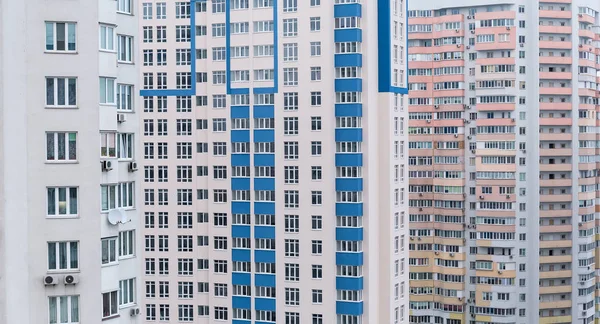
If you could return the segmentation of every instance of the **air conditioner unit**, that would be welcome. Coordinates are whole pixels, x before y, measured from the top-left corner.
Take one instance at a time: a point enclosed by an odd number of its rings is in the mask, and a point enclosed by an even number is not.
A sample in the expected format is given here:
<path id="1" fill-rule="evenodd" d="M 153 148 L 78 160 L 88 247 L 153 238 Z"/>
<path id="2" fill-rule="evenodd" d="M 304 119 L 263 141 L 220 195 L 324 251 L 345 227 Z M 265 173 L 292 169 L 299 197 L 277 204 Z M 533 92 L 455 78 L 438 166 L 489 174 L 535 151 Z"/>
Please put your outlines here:
<path id="1" fill-rule="evenodd" d="M 417 240 L 420 241 L 423 239 L 420 237 L 418 237 Z"/>
<path id="2" fill-rule="evenodd" d="M 130 316 L 135 316 L 140 314 L 140 309 L 138 308 L 132 308 L 130 311 Z"/>
<path id="3" fill-rule="evenodd" d="M 456 45 L 458 49 L 459 48 L 461 47 L 461 44 L 458 44 Z"/>
<path id="4" fill-rule="evenodd" d="M 480 195 L 479 198 L 483 200 L 486 198 L 482 195 Z"/>
<path id="5" fill-rule="evenodd" d="M 583 14 L 579 13 L 581 14 L 578 14 L 578 17 L 581 17 L 579 18 L 583 17 Z"/>
<path id="6" fill-rule="evenodd" d="M 524 149 L 520 151 L 522 151 L 522 153 L 526 153 L 526 150 Z"/>
<path id="7" fill-rule="evenodd" d="M 466 17 L 468 18 L 466 19 L 472 19 L 475 17 L 471 15 L 470 15 Z"/>
<path id="8" fill-rule="evenodd" d="M 458 29 L 456 29 L 455 32 L 458 33 L 461 31 Z"/>
<path id="9" fill-rule="evenodd" d="M 467 136 L 467 139 L 471 140 L 472 138 L 472 136 Z"/>
<path id="10" fill-rule="evenodd" d="M 579 48 L 582 48 L 584 46 L 581 44 L 580 43 Z"/>
<path id="11" fill-rule="evenodd" d="M 520 43 L 520 47 L 524 47 L 525 44 L 524 43 Z"/>
<path id="12" fill-rule="evenodd" d="M 470 49 L 470 46 L 468 45 L 467 44 L 466 49 Z"/>
<path id="13" fill-rule="evenodd" d="M 449 253 L 450 257 L 454 257 L 455 255 L 455 253 L 450 253 L 450 255 Z"/>
<path id="14" fill-rule="evenodd" d="M 423 208 L 419 208 L 419 211 L 423 211 Z"/>
<path id="15" fill-rule="evenodd" d="M 511 118 L 511 121 L 514 122 L 515 122 L 515 118 Z"/>
<path id="16" fill-rule="evenodd" d="M 470 122 L 466 119 L 463 119 L 463 123 L 467 124 L 468 123 Z"/>
<path id="17" fill-rule="evenodd" d="M 513 259 L 515 257 L 513 255 L 509 255 L 509 259 Z"/>
<path id="18" fill-rule="evenodd" d="M 439 105 L 434 105 L 435 110 L 436 109 L 439 109 Z"/>
<path id="19" fill-rule="evenodd" d="M 507 25 L 506 30 L 510 30 L 511 28 L 512 27 L 508 26 Z"/>
<path id="20" fill-rule="evenodd" d="M 64 278 L 64 284 L 67 285 L 74 285 L 78 283 L 79 281 L 79 279 L 77 275 L 66 275 Z"/>
<path id="21" fill-rule="evenodd" d="M 466 197 L 467 196 L 466 193 L 463 193 L 463 197 Z"/>
<path id="22" fill-rule="evenodd" d="M 469 303 L 473 303 L 473 299 L 468 299 L 467 302 Z"/>
<path id="23" fill-rule="evenodd" d="M 426 120 L 427 123 L 431 123 L 431 120 L 429 119 Z"/>
<path id="24" fill-rule="evenodd" d="M 579 225 L 577 226 L 583 226 L 583 223 L 581 222 L 577 224 Z"/>
<path id="25" fill-rule="evenodd" d="M 467 110 L 472 108 L 468 105 L 465 105 L 465 109 L 467 109 Z"/>
<path id="26" fill-rule="evenodd" d="M 48 286 L 52 286 L 57 284 L 58 282 L 58 280 L 57 276 L 50 275 L 46 275 L 45 277 L 44 275 L 43 281 L 44 285 Z"/>
<path id="27" fill-rule="evenodd" d="M 475 34 L 475 30 L 471 30 L 471 34 Z"/>
<path id="28" fill-rule="evenodd" d="M 422 197 L 423 195 L 423 193 L 419 193 L 419 197 Z"/>
<path id="29" fill-rule="evenodd" d="M 503 272 L 500 270 L 498 270 L 498 274 L 502 274 Z"/>
<path id="30" fill-rule="evenodd" d="M 435 255 L 439 255 L 439 251 L 435 251 L 434 253 Z"/>
<path id="31" fill-rule="evenodd" d="M 476 150 L 471 150 L 471 153 L 474 154 L 476 153 Z"/>
<path id="32" fill-rule="evenodd" d="M 580 285 L 585 285 L 585 282 L 580 282 Z"/>
<path id="33" fill-rule="evenodd" d="M 458 300 L 461 301 L 463 300 L 463 297 L 458 297 Z"/>
<path id="34" fill-rule="evenodd" d="M 118 123 L 122 123 L 126 121 L 126 115 L 124 114 L 117 114 L 117 121 Z"/>
<path id="35" fill-rule="evenodd" d="M 458 134 L 454 134 L 454 137 L 457 138 L 458 138 Z"/>
<path id="36" fill-rule="evenodd" d="M 507 194 L 506 197 L 506 199 L 510 199 L 510 195 Z"/>
<path id="37" fill-rule="evenodd" d="M 128 168 L 129 172 L 133 172 L 138 170 L 138 166 L 137 162 L 130 162 Z"/>
<path id="38" fill-rule="evenodd" d="M 111 161 L 106 160 L 101 162 L 102 164 L 102 171 L 109 171 L 113 169 L 112 162 L 113 161 Z"/>
<path id="39" fill-rule="evenodd" d="M 414 241 L 414 237 L 410 237 L 411 242 L 413 239 Z"/>

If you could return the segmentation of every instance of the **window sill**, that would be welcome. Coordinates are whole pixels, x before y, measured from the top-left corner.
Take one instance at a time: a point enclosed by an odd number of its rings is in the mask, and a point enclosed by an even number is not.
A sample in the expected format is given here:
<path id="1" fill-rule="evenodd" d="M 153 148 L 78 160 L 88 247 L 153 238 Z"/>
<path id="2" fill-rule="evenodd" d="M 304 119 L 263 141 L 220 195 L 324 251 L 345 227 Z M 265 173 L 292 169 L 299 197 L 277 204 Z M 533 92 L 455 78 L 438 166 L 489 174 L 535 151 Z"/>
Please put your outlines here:
<path id="1" fill-rule="evenodd" d="M 57 161 L 51 160 L 46 160 L 45 164 L 78 164 L 78 160 L 61 160 Z"/>
<path id="2" fill-rule="evenodd" d="M 111 54 L 117 54 L 117 51 L 115 50 L 103 49 L 99 49 L 99 52 Z"/>
<path id="3" fill-rule="evenodd" d="M 53 270 L 47 269 L 47 274 L 68 274 L 79 273 L 82 271 L 79 269 L 51 269 Z"/>
<path id="4" fill-rule="evenodd" d="M 116 13 L 119 14 L 130 16 L 134 16 L 135 15 L 131 12 L 126 12 L 118 11 L 117 9 Z"/>
<path id="5" fill-rule="evenodd" d="M 112 315 L 107 317 L 103 317 L 102 320 L 103 321 L 114 319 L 120 317 L 120 315 L 118 314 L 114 314 L 116 315 Z"/>
<path id="6" fill-rule="evenodd" d="M 99 106 L 114 107 L 118 106 L 117 105 L 116 103 L 99 103 Z"/>
<path id="7" fill-rule="evenodd" d="M 67 219 L 77 219 L 81 217 L 78 215 L 59 216 L 50 215 L 46 215 L 46 219 L 58 219 L 62 220 Z"/>
<path id="8" fill-rule="evenodd" d="M 128 303 L 130 304 L 120 305 L 119 306 L 119 310 L 125 309 L 137 306 L 137 304 L 135 303 Z"/>
<path id="9" fill-rule="evenodd" d="M 133 259 L 135 259 L 136 256 L 134 255 L 128 255 L 126 256 L 118 257 L 119 262 L 120 261 L 123 261 Z"/>
<path id="10" fill-rule="evenodd" d="M 123 110 L 117 109 L 117 113 L 121 113 L 132 114 L 136 112 L 133 110 Z"/>
<path id="11" fill-rule="evenodd" d="M 101 265 L 101 268 L 107 268 L 115 266 L 118 266 L 119 265 L 118 261 L 114 261 L 116 262 L 112 262 L 104 264 Z"/>
<path id="12" fill-rule="evenodd" d="M 66 105 L 64 106 L 45 106 L 45 109 L 61 109 L 70 110 L 79 109 L 79 107 L 77 106 Z"/>
<path id="13" fill-rule="evenodd" d="M 47 54 L 60 54 L 75 55 L 79 54 L 78 51 L 53 51 L 45 50 L 44 53 Z"/>
<path id="14" fill-rule="evenodd" d="M 117 60 L 117 63 L 120 64 L 129 65 L 134 66 L 136 64 L 132 61 L 123 61 Z"/>

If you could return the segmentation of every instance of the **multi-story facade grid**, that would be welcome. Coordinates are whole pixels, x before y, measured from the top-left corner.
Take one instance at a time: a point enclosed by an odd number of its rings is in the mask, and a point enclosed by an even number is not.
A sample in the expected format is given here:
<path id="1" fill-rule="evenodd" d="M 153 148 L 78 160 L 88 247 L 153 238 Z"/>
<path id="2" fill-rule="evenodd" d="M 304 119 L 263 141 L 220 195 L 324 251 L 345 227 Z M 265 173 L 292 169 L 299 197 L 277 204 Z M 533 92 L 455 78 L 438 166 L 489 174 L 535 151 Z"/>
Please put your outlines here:
<path id="1" fill-rule="evenodd" d="M 410 323 L 482 324 L 489 323 L 598 323 L 597 289 L 598 177 L 598 99 L 597 72 L 599 65 L 598 2 L 582 0 L 508 1 L 460 1 L 450 3 L 432 0 L 410 3 L 408 33 L 409 122 L 410 317 Z"/>
<path id="2" fill-rule="evenodd" d="M 408 319 L 407 228 L 405 218 L 407 136 L 400 121 L 408 115 L 403 106 L 406 89 L 405 49 L 406 1 L 241 0 L 177 1 L 139 1 L 142 69 L 143 96 L 144 154 L 144 312 L 145 322 L 211 322 L 316 324 L 405 323 Z"/>
<path id="3" fill-rule="evenodd" d="M 141 152 L 138 146 L 138 58 L 135 50 L 138 30 L 136 1 L 130 0 L 68 1 L 4 1 L 0 2 L 0 124 L 0 268 L 0 323 L 47 324 L 110 323 L 142 323 L 138 305 L 140 267 L 137 246 L 139 219 L 137 215 L 139 183 L 136 163 Z"/>

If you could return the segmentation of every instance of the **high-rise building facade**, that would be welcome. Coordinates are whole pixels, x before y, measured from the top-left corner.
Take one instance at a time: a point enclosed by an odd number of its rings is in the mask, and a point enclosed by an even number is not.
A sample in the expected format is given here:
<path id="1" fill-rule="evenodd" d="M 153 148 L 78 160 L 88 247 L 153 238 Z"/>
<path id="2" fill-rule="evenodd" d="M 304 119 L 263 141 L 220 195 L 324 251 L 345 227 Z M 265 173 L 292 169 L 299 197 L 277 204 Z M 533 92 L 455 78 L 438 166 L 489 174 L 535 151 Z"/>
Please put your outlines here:
<path id="1" fill-rule="evenodd" d="M 132 0 L 56 1 L 30 0 L 25 1 L 1 0 L 0 5 L 0 226 L 0 323 L 47 324 L 68 323 L 141 323 L 139 312 L 138 278 L 141 271 L 136 231 L 140 222 L 137 216 L 138 174 L 135 170 L 138 152 L 137 86 L 139 75 L 135 45 L 138 28 L 137 11 Z"/>
<path id="2" fill-rule="evenodd" d="M 598 31 L 600 4 L 596 1 L 577 0 L 515 1 L 429 1 L 412 1 L 408 13 L 409 106 L 410 316 L 410 323 L 479 324 L 500 323 L 597 323 L 597 250 L 598 150 L 598 97 L 597 76 L 600 50 Z"/>
<path id="3" fill-rule="evenodd" d="M 243 0 L 181 1 L 146 0 L 138 2 L 143 18 L 140 23 L 144 114 L 141 121 L 144 126 L 144 275 L 145 295 L 144 314 L 146 322 L 249 323 L 327 324 L 407 323 L 408 273 L 407 263 L 408 223 L 405 227 L 406 162 L 403 97 L 406 93 L 405 52 L 406 1 Z"/>

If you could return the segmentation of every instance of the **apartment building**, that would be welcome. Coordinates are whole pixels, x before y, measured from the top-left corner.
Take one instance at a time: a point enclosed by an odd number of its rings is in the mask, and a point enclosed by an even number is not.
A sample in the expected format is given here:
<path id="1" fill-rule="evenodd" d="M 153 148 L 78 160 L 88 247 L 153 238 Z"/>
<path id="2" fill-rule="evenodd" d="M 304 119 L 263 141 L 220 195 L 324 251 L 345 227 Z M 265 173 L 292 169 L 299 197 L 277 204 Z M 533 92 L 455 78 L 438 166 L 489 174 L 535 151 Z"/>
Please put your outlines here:
<path id="1" fill-rule="evenodd" d="M 403 106 L 406 89 L 405 49 L 406 1 L 239 0 L 181 1 L 140 0 L 140 24 L 144 113 L 140 116 L 144 129 L 143 189 L 144 199 L 144 316 L 147 323 L 309 323 L 316 324 L 405 323 L 408 319 L 408 270 L 407 265 L 408 226 L 405 222 L 407 135 L 402 129 L 407 112 Z"/>
<path id="2" fill-rule="evenodd" d="M 410 2 L 408 39 L 409 119 L 410 323 L 478 324 L 501 323 L 598 323 L 597 256 L 598 211 L 599 155 L 598 121 L 599 16 L 600 5 L 597 1 L 575 0 L 513 1 L 429 1 Z"/>
<path id="3" fill-rule="evenodd" d="M 137 86 L 139 76 L 135 46 L 138 28 L 136 6 L 133 0 L 68 1 L 64 0 L 47 1 L 37 0 L 18 1 L 2 0 L 0 7 L 0 184 L 0 323 L 46 324 L 106 323 L 125 324 L 142 322 L 138 305 L 138 278 L 141 270 L 137 247 L 139 180 L 140 172 L 135 172 L 135 164 L 141 151 L 138 147 Z"/>

